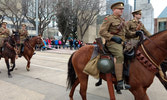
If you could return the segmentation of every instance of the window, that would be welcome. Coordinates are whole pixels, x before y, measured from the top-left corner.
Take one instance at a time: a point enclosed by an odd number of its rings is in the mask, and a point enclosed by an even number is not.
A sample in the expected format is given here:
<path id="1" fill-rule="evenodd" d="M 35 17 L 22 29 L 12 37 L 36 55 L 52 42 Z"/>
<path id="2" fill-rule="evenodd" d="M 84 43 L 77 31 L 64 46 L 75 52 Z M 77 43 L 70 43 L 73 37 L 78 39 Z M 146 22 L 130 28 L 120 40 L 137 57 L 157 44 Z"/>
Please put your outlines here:
<path id="1" fill-rule="evenodd" d="M 159 31 L 162 31 L 166 29 L 166 22 L 159 22 Z"/>

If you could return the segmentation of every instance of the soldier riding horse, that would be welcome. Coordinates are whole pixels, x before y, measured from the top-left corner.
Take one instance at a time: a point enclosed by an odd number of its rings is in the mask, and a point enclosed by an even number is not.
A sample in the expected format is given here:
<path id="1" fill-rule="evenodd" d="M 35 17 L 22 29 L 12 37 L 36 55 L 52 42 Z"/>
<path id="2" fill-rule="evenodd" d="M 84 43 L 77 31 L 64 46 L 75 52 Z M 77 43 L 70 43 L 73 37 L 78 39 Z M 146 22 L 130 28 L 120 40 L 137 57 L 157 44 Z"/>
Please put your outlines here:
<path id="1" fill-rule="evenodd" d="M 15 69 L 15 59 L 18 52 L 18 50 L 17 46 L 20 42 L 20 36 L 18 32 L 15 32 L 13 31 L 12 35 L 5 39 L 4 42 L 2 49 L 2 56 L 5 60 L 6 65 L 8 70 L 8 77 L 11 78 L 12 76 L 10 72 L 13 71 L 14 67 Z M 11 59 L 12 69 L 10 69 L 9 59 Z"/>
<path id="2" fill-rule="evenodd" d="M 136 54 L 136 56 L 130 64 L 129 75 L 129 79 L 128 83 L 130 84 L 131 88 L 129 89 L 130 91 L 134 96 L 135 100 L 149 100 L 149 98 L 146 92 L 148 87 L 151 85 L 155 76 L 158 71 L 161 71 L 160 65 L 167 56 L 167 30 L 154 34 L 154 35 L 147 39 L 140 45 L 138 47 L 135 56 Z M 71 56 L 68 63 L 68 74 L 67 78 L 68 86 L 67 88 L 71 88 L 70 95 L 69 93 L 70 100 L 73 100 L 73 95 L 76 87 L 80 82 L 80 92 L 82 99 L 83 100 L 88 100 L 86 99 L 86 95 L 88 80 L 88 75 L 83 72 L 83 70 L 90 59 L 92 55 L 93 51 L 95 47 L 91 45 L 86 45 L 71 55 Z M 110 100 L 115 100 L 115 98 L 113 86 L 113 80 L 115 81 L 116 79 L 110 74 L 106 74 L 106 75 L 110 97 Z M 103 78 L 104 80 L 104 77 L 100 77 Z"/>
<path id="3" fill-rule="evenodd" d="M 26 68 L 28 72 L 30 69 L 30 59 L 31 59 L 33 55 L 35 50 L 35 46 L 38 45 L 42 46 L 40 47 L 44 46 L 44 43 L 42 38 L 40 37 L 42 36 L 36 36 L 32 38 L 31 39 L 27 38 L 24 43 L 24 47 L 22 52 L 24 52 L 22 54 L 27 61 L 27 65 Z"/>

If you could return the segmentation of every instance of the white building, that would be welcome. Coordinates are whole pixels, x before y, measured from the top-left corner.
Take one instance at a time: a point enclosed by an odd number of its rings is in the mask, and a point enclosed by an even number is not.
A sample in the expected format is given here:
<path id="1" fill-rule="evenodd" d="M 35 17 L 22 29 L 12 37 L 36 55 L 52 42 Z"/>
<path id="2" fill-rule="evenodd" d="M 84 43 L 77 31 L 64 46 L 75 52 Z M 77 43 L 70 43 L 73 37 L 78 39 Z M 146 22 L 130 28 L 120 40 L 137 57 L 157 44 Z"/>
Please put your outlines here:
<path id="1" fill-rule="evenodd" d="M 141 20 L 145 27 L 149 32 L 153 34 L 154 32 L 154 10 L 151 3 L 150 4 L 150 0 L 134 0 L 134 10 L 138 10 L 141 9 L 142 11 L 142 16 Z"/>

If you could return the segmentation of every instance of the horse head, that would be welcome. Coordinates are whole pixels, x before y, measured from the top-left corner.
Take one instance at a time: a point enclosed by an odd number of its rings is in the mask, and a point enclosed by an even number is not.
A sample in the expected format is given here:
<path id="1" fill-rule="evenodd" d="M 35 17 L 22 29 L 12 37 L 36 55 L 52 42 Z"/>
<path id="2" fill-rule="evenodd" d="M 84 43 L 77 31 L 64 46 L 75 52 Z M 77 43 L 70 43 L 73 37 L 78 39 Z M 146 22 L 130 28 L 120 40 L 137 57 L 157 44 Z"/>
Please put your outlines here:
<path id="1" fill-rule="evenodd" d="M 39 34 L 39 36 L 37 36 L 36 43 L 38 45 L 40 45 L 40 47 L 44 46 L 44 43 L 42 38 Z"/>
<path id="2" fill-rule="evenodd" d="M 14 40 L 14 41 L 16 44 L 20 44 L 20 36 L 18 31 L 16 31 L 12 30 L 12 36 Z"/>

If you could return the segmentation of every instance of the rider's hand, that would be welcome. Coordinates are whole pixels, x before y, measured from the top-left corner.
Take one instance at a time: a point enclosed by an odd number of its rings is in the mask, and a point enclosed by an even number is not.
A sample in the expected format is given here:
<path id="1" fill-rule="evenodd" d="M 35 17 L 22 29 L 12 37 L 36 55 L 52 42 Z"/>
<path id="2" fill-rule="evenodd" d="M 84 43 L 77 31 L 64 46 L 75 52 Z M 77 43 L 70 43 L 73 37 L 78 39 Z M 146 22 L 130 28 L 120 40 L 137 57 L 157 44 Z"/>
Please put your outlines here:
<path id="1" fill-rule="evenodd" d="M 120 37 L 114 36 L 110 39 L 110 40 L 115 42 L 119 44 L 123 43 L 122 42 L 122 39 Z"/>
<path id="2" fill-rule="evenodd" d="M 140 31 L 136 31 L 136 36 L 140 36 L 143 35 L 143 31 L 139 30 Z"/>

